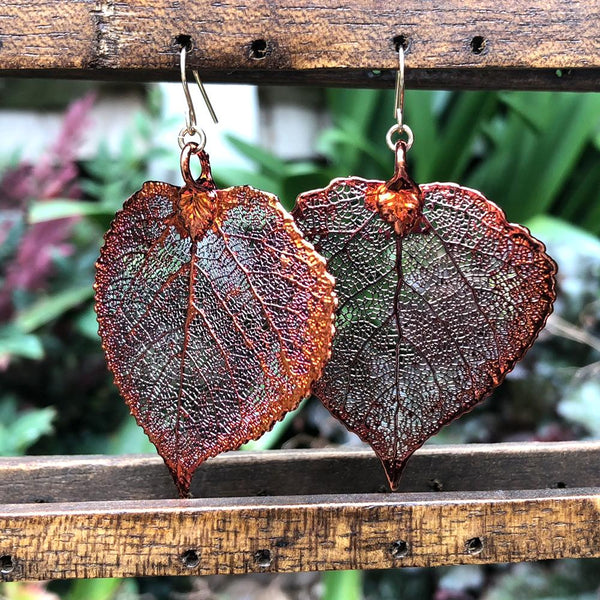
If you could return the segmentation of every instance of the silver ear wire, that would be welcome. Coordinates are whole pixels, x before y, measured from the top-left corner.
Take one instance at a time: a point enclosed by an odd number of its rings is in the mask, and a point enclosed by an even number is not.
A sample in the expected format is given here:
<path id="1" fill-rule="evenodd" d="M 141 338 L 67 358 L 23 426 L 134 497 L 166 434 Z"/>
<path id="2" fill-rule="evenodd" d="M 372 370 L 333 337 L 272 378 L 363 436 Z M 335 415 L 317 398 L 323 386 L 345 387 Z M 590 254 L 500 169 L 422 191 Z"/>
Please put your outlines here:
<path id="1" fill-rule="evenodd" d="M 179 132 L 178 139 L 180 148 L 183 148 L 186 142 L 185 137 L 197 135 L 199 137 L 198 146 L 201 151 L 206 143 L 206 135 L 203 129 L 197 126 L 196 114 L 189 88 L 186 71 L 186 59 L 188 48 L 183 44 L 180 51 L 180 69 L 181 81 L 188 108 L 185 119 L 186 127 Z M 192 72 L 199 89 L 214 123 L 218 123 L 217 117 L 197 70 L 193 70 Z"/>
<path id="2" fill-rule="evenodd" d="M 386 143 L 391 150 L 395 152 L 396 144 L 391 138 L 396 132 L 400 135 L 404 133 L 407 137 L 406 144 L 406 152 L 410 149 L 414 140 L 414 136 L 410 127 L 403 122 L 404 110 L 404 92 L 405 88 L 404 77 L 405 64 L 404 51 L 402 44 L 398 44 L 398 58 L 399 62 L 396 77 L 394 112 L 394 116 L 396 123 L 390 128 L 386 134 Z"/>
<path id="3" fill-rule="evenodd" d="M 402 44 L 398 44 L 398 58 L 399 62 L 398 69 L 396 76 L 395 96 L 394 117 L 397 121 L 398 126 L 401 131 L 403 124 L 404 96 L 405 83 L 404 85 L 404 70 L 405 66 L 404 51 Z"/>

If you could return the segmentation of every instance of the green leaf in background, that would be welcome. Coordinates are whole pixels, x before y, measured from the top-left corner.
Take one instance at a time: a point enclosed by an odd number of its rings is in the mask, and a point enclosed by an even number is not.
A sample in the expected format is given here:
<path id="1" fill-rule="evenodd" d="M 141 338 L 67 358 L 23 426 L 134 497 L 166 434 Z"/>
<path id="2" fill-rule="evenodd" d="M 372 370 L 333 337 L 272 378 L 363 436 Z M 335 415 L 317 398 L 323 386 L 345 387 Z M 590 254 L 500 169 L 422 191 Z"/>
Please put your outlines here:
<path id="1" fill-rule="evenodd" d="M 63 600 L 122 600 L 138 598 L 138 586 L 134 579 L 127 579 L 108 578 L 104 579 L 98 579 L 78 580 L 73 582 L 68 593 Z"/>
<path id="2" fill-rule="evenodd" d="M 277 447 L 281 439 L 294 419 L 302 409 L 304 402 L 304 400 L 296 409 L 286 414 L 284 418 L 280 421 L 276 422 L 272 429 L 264 434 L 262 437 L 257 440 L 252 440 L 241 446 L 239 450 L 248 451 L 259 451 L 271 449 Z"/>
<path id="3" fill-rule="evenodd" d="M 243 156 L 247 158 L 264 170 L 267 175 L 276 177 L 284 171 L 286 166 L 285 161 L 281 160 L 274 154 L 264 149 L 257 145 L 249 143 L 233 135 L 229 134 L 225 136 L 229 144 L 233 147 Z M 243 185 L 243 183 L 239 183 L 236 185 Z"/>
<path id="4" fill-rule="evenodd" d="M 250 171 L 242 168 L 224 167 L 214 166 L 213 171 L 214 178 L 220 187 L 226 188 L 232 186 L 249 185 L 257 189 L 271 193 L 281 197 L 281 177 L 274 177 L 259 171 Z"/>
<path id="5" fill-rule="evenodd" d="M 138 454 L 157 454 L 155 446 L 151 443 L 141 427 L 138 426 L 134 418 L 129 416 L 115 433 L 113 433 L 99 451 L 106 454 L 113 455 Z"/>
<path id="6" fill-rule="evenodd" d="M 99 203 L 77 201 L 66 199 L 58 199 L 54 200 L 49 200 L 33 202 L 30 207 L 29 214 L 29 219 L 30 223 L 36 223 L 54 220 L 69 217 L 80 217 L 100 215 L 114 215 L 114 209 L 112 206 Z"/>
<path id="7" fill-rule="evenodd" d="M 41 409 L 19 411 L 17 401 L 13 396 L 4 396 L 0 401 L 0 456 L 16 456 L 21 455 L 42 436 L 49 434 L 53 431 L 52 422 L 56 416 L 56 411 L 52 407 Z"/>
<path id="8" fill-rule="evenodd" d="M 596 439 L 600 438 L 600 381 L 596 380 L 588 380 L 582 382 L 577 385 L 573 385 L 571 389 L 559 403 L 557 407 L 558 413 L 567 420 L 580 426 L 590 434 L 590 436 Z"/>
<path id="9" fill-rule="evenodd" d="M 474 155 L 474 143 L 481 134 L 483 124 L 489 120 L 496 110 L 498 102 L 498 95 L 493 92 L 472 92 L 468 94 L 457 95 L 444 113 L 437 140 L 432 140 L 433 146 L 429 148 L 430 158 L 426 162 L 429 166 L 429 171 L 423 174 L 423 182 L 433 181 L 465 183 L 466 170 Z M 415 131 L 415 138 L 419 135 Z"/>
<path id="10" fill-rule="evenodd" d="M 600 239 L 596 236 L 581 228 L 561 219 L 548 215 L 539 215 L 523 222 L 530 230 L 533 234 L 547 244 L 551 243 L 553 244 L 561 242 L 566 243 L 577 248 L 578 255 L 587 255 L 600 257 Z"/>
<path id="11" fill-rule="evenodd" d="M 54 320 L 69 310 L 76 307 L 85 301 L 93 297 L 93 286 L 91 284 L 84 286 L 80 286 L 72 288 L 68 288 L 61 292 L 51 295 L 43 296 L 32 305 L 25 310 L 19 313 L 15 321 L 16 326 L 24 332 L 29 333 Z"/>
<path id="12" fill-rule="evenodd" d="M 341 129 L 328 129 L 320 136 L 317 147 L 322 154 L 333 157 L 340 146 L 344 146 L 353 147 L 369 160 L 373 161 L 383 170 L 390 167 L 390 162 L 389 157 L 383 154 L 381 146 L 377 145 L 364 136 L 363 132 L 355 130 L 350 131 Z M 353 174 L 352 173 L 341 173 L 337 176 L 344 177 Z"/>
<path id="13" fill-rule="evenodd" d="M 75 319 L 75 327 L 80 334 L 95 342 L 99 343 L 97 315 L 92 304 L 83 310 Z"/>
<path id="14" fill-rule="evenodd" d="M 13 324 L 0 327 L 0 363 L 5 362 L 11 357 L 20 357 L 38 360 L 44 357 L 44 351 L 40 339 L 35 335 L 26 333 Z"/>
<path id="15" fill-rule="evenodd" d="M 408 90 L 405 97 L 405 119 L 411 128 L 418 127 L 418 134 L 410 151 L 411 161 L 413 158 L 413 179 L 418 182 L 430 181 L 432 166 L 431 156 L 439 142 L 438 135 L 438 120 L 435 116 L 435 105 L 438 100 L 438 95 L 445 92 L 426 92 L 415 90 Z"/>
<path id="16" fill-rule="evenodd" d="M 332 571 L 323 573 L 323 581 L 325 589 L 322 600 L 359 600 L 363 597 L 362 592 L 362 571 Z"/>
<path id="17" fill-rule="evenodd" d="M 379 109 L 380 103 L 386 92 L 379 90 L 358 89 L 352 90 L 342 89 L 326 90 L 326 101 L 333 123 L 334 130 L 349 132 L 358 138 L 367 139 L 373 139 L 371 135 L 373 117 Z M 338 175 L 345 176 L 349 174 L 356 174 L 356 170 L 360 164 L 362 150 L 359 145 L 343 143 L 336 146 L 336 163 L 347 166 L 349 172 Z M 393 109 L 390 104 L 390 115 Z"/>
<path id="18" fill-rule="evenodd" d="M 587 147 L 591 147 L 592 138 L 600 122 L 600 94 L 590 94 L 510 92 L 498 95 L 508 109 L 506 116 L 490 134 L 492 138 L 492 146 L 482 159 L 473 176 L 468 179 L 468 184 L 479 189 L 505 209 L 510 220 L 521 222 L 537 214 L 547 212 L 554 207 L 558 214 L 572 202 L 568 180 Z M 522 114 L 532 114 L 531 119 L 524 120 Z M 577 198 L 578 205 L 583 200 Z M 592 203 L 588 198 L 590 209 Z M 535 126 L 531 125 L 532 118 Z"/>

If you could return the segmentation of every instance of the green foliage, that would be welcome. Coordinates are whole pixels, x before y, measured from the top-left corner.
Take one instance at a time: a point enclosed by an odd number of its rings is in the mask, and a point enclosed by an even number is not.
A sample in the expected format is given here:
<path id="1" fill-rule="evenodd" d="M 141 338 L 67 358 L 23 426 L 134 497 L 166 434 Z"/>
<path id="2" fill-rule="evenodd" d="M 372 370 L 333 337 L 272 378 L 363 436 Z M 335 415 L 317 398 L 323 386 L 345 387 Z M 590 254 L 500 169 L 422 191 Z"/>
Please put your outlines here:
<path id="1" fill-rule="evenodd" d="M 363 597 L 362 592 L 362 571 L 331 571 L 323 574 L 324 591 L 323 600 L 359 600 Z"/>
<path id="2" fill-rule="evenodd" d="M 550 565 L 536 564 L 525 564 L 515 565 L 511 571 L 498 578 L 493 587 L 483 596 L 483 600 L 594 600 L 598 598 L 598 589 L 600 585 L 600 573 L 597 561 L 585 560 L 564 560 Z"/>
<path id="3" fill-rule="evenodd" d="M 17 325 L 13 323 L 4 326 L 0 326 L 0 364 L 9 362 L 11 357 L 19 357 L 33 359 L 41 359 L 44 355 L 43 347 L 39 337 L 25 332 Z"/>
<path id="4" fill-rule="evenodd" d="M 415 133 L 415 143 L 408 156 L 412 171 L 417 182 L 454 181 L 480 190 L 504 209 L 511 220 L 523 222 L 538 214 L 550 213 L 578 224 L 596 234 L 600 234 L 600 94 L 509 92 L 473 92 L 457 93 L 422 91 L 407 91 L 406 96 L 406 121 Z M 386 131 L 393 122 L 392 114 L 393 99 L 392 92 L 378 90 L 328 90 L 327 101 L 332 117 L 332 127 L 323 133 L 317 145 L 324 160 L 319 162 L 287 163 L 263 149 L 231 137 L 230 142 L 257 167 L 252 171 L 217 169 L 216 174 L 226 184 L 233 185 L 245 180 L 279 195 L 286 207 L 291 208 L 295 197 L 303 191 L 327 185 L 331 178 L 351 175 L 388 180 L 393 170 L 392 155 L 384 141 Z"/>
<path id="5" fill-rule="evenodd" d="M 115 432 L 110 435 L 106 441 L 99 440 L 101 444 L 97 451 L 100 453 L 104 453 L 112 455 L 137 454 L 156 454 L 156 447 L 151 443 L 141 427 L 139 427 L 133 418 L 127 418 Z"/>
<path id="6" fill-rule="evenodd" d="M 52 408 L 33 410 L 19 411 L 17 401 L 14 396 L 5 396 L 0 401 L 0 456 L 14 456 L 21 455 L 41 437 L 53 432 L 52 422 L 56 416 L 56 411 Z"/>
<path id="7" fill-rule="evenodd" d="M 568 391 L 558 405 L 558 411 L 561 416 L 567 420 L 582 427 L 590 436 L 596 439 L 600 439 L 600 382 L 596 378 L 591 380 L 584 381 L 579 385 L 573 385 Z"/>
<path id="8" fill-rule="evenodd" d="M 129 579 L 106 578 L 102 579 L 78 580 L 73 582 L 68 593 L 64 598 L 66 600 L 123 600 L 137 597 L 137 585 L 135 580 Z"/>
<path id="9" fill-rule="evenodd" d="M 503 119 L 496 119 L 485 125 L 485 132 L 489 139 L 487 152 L 470 179 L 472 186 L 479 186 L 493 198 L 497 198 L 512 219 L 522 222 L 537 214 L 549 212 L 564 218 L 576 217 L 575 221 L 597 234 L 600 233 L 600 220 L 589 218 L 594 212 L 592 208 L 600 199 L 600 170 L 597 166 L 600 155 L 592 142 L 600 127 L 600 94 L 550 93 L 529 94 L 522 92 L 498 95 L 508 110 Z M 581 179 L 573 177 L 579 170 Z"/>
<path id="10" fill-rule="evenodd" d="M 86 285 L 69 287 L 65 289 L 55 293 L 40 297 L 22 311 L 15 317 L 14 322 L 18 329 L 26 333 L 32 332 L 40 327 L 53 321 L 68 311 L 78 306 L 83 302 L 90 299 L 93 295 L 93 289 L 88 282 Z"/>
<path id="11" fill-rule="evenodd" d="M 77 183 L 87 193 L 80 201 L 67 198 L 34 200 L 28 203 L 25 223 L 9 254 L 6 243 L 1 245 L 9 260 L 27 228 L 37 224 L 60 225 L 61 219 L 73 218 L 68 240 L 70 252 L 56 252 L 39 239 L 40 251 L 52 254 L 52 275 L 34 292 L 17 291 L 14 296 L 15 311 L 10 320 L 0 326 L 0 369 L 5 369 L 3 390 L 11 390 L 11 397 L 0 401 L 0 409 L 12 415 L 17 406 L 29 405 L 32 409 L 0 423 L 0 453 L 18 454 L 33 446 L 34 452 L 55 453 L 94 452 L 126 453 L 131 452 L 154 452 L 154 448 L 130 418 L 113 385 L 102 355 L 93 303 L 94 264 L 107 227 L 124 200 L 146 181 L 149 162 L 168 154 L 152 141 L 158 126 L 152 115 L 141 113 L 135 117 L 130 130 L 124 132 L 119 152 L 111 153 L 106 144 L 102 144 L 96 156 L 82 165 L 82 174 Z M 50 422 L 54 419 L 56 436 L 42 435 L 51 432 Z M 32 360 L 38 361 L 34 369 L 29 365 Z"/>

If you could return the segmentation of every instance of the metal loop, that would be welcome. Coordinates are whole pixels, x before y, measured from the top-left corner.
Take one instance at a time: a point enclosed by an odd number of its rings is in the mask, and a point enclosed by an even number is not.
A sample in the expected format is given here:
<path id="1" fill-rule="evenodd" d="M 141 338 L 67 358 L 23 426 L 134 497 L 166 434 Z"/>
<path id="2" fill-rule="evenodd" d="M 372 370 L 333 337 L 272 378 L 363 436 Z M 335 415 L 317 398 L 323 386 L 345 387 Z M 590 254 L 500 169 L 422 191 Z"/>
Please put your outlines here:
<path id="1" fill-rule="evenodd" d="M 395 132 L 399 134 L 399 135 L 406 134 L 407 138 L 406 141 L 406 152 L 412 147 L 414 140 L 414 136 L 412 131 L 410 127 L 405 124 L 401 125 L 395 124 L 390 128 L 386 134 L 386 142 L 391 151 L 395 151 L 396 146 L 396 142 L 391 139 Z"/>
<path id="2" fill-rule="evenodd" d="M 186 136 L 193 138 L 193 136 L 198 136 L 198 140 L 196 142 L 199 151 L 203 150 L 206 144 L 206 135 L 203 129 L 194 126 L 182 128 L 178 135 L 178 141 L 180 149 L 183 149 L 185 145 L 194 139 L 187 139 L 186 141 Z"/>

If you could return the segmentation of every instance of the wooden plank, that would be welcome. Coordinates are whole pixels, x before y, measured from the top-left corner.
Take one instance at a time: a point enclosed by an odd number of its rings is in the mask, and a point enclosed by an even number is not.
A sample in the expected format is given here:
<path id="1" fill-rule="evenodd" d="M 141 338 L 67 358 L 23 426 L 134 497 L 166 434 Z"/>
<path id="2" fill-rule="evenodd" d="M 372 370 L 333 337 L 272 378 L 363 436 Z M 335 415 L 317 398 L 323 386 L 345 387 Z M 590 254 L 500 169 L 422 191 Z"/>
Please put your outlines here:
<path id="1" fill-rule="evenodd" d="M 499 4 L 493 0 L 406 0 L 402 3 L 365 0 L 327 0 L 317 3 L 305 0 L 260 0 L 250 3 L 213 2 L 209 0 L 133 0 L 126 2 L 102 0 L 6 0 L 0 8 L 0 71 L 12 75 L 42 75 L 95 78 L 177 79 L 179 35 L 190 36 L 196 46 L 188 61 L 210 81 L 354 85 L 376 86 L 390 84 L 397 64 L 395 45 L 400 38 L 407 43 L 407 86 L 449 88 L 600 89 L 600 5 L 586 0 L 513 0 Z"/>
<path id="2" fill-rule="evenodd" d="M 450 446 L 428 446 L 417 451 L 408 464 L 399 492 L 515 490 L 524 489 L 600 487 L 600 442 L 563 442 L 559 443 L 502 444 Z M 262 453 L 233 452 L 208 461 L 196 473 L 192 487 L 193 497 L 280 496 L 319 494 L 347 494 L 387 492 L 388 488 L 379 462 L 370 450 L 339 450 L 270 451 Z M 176 491 L 161 458 L 150 456 L 107 457 L 103 456 L 0 458 L 0 503 L 35 503 L 174 498 Z"/>
<path id="3" fill-rule="evenodd" d="M 0 572 L 5 580 L 196 574 L 228 574 L 261 571 L 285 572 L 336 569 L 419 567 L 471 563 L 511 562 L 572 557 L 600 557 L 600 488 L 589 489 L 499 492 L 469 492 L 387 495 L 306 496 L 246 499 L 174 500 L 4 506 L 0 514 Z"/>

